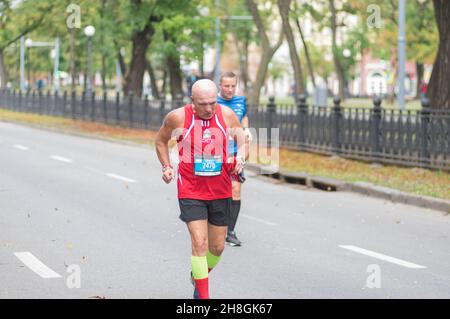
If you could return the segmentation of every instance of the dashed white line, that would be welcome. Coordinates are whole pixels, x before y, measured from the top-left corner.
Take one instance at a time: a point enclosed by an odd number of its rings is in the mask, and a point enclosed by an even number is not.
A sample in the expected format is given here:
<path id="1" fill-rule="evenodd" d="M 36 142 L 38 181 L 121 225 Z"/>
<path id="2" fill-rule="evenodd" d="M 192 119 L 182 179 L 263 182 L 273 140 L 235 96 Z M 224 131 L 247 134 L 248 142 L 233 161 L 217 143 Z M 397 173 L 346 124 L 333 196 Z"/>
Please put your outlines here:
<path id="1" fill-rule="evenodd" d="M 115 174 L 111 173 L 107 173 L 109 174 L 106 174 L 106 176 L 123 181 L 131 183 L 136 183 L 136 180 L 135 180 L 125 177 Z"/>
<path id="2" fill-rule="evenodd" d="M 56 155 L 52 155 L 50 158 L 54 160 L 55 160 L 67 163 L 72 163 L 73 161 L 73 160 L 63 157 Z"/>
<path id="3" fill-rule="evenodd" d="M 415 269 L 424 269 L 428 267 L 424 266 L 423 266 L 406 261 L 392 257 L 382 254 L 361 248 L 356 246 L 348 245 L 339 245 L 339 247 L 355 252 L 369 256 L 375 258 L 392 263 L 408 268 Z"/>
<path id="4" fill-rule="evenodd" d="M 29 147 L 28 147 L 21 145 L 15 144 L 17 145 L 14 145 L 15 148 L 20 150 L 25 151 L 29 150 Z"/>
<path id="5" fill-rule="evenodd" d="M 251 216 L 245 214 L 241 214 L 241 216 L 245 217 L 245 218 L 259 222 L 267 225 L 274 226 L 277 224 L 266 220 Z"/>
<path id="6" fill-rule="evenodd" d="M 63 277 L 48 267 L 44 264 L 32 254 L 29 252 L 17 252 L 13 254 L 26 265 L 30 269 L 41 277 L 46 279 L 53 278 L 60 278 Z"/>

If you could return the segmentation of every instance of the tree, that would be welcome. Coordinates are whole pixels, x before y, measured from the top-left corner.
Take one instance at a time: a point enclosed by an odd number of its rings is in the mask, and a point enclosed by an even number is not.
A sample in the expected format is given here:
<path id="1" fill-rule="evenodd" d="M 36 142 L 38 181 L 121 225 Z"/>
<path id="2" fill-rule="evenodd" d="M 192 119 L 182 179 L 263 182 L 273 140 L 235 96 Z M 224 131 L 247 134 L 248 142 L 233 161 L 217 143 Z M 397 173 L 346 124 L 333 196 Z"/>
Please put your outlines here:
<path id="1" fill-rule="evenodd" d="M 20 39 L 21 37 L 26 35 L 39 27 L 43 23 L 44 19 L 49 12 L 51 12 L 54 5 L 47 1 L 33 4 L 31 0 L 20 2 L 13 10 L 13 0 L 1 0 L 0 3 L 0 88 L 5 87 L 8 81 L 8 73 L 4 58 L 4 52 L 6 48 Z"/>
<path id="2" fill-rule="evenodd" d="M 294 73 L 295 91 L 295 97 L 297 97 L 304 92 L 305 88 L 303 77 L 303 73 L 295 42 L 294 35 L 290 23 L 289 13 L 290 11 L 291 0 L 278 0 L 278 5 L 282 21 L 283 29 L 285 35 L 288 43 L 291 61 Z"/>
<path id="3" fill-rule="evenodd" d="M 344 69 L 341 62 L 340 55 L 340 50 L 337 45 L 336 37 L 337 27 L 338 27 L 337 20 L 337 12 L 334 0 L 329 0 L 329 6 L 331 14 L 331 21 L 332 43 L 332 48 L 333 58 L 335 66 L 335 70 L 338 78 L 339 85 L 338 94 L 342 102 L 345 98 L 344 92 L 345 82 Z"/>
<path id="4" fill-rule="evenodd" d="M 283 78 L 283 76 L 288 70 L 288 66 L 286 63 L 274 60 L 272 60 L 269 64 L 267 76 L 265 77 L 268 77 L 270 76 L 272 80 L 272 86 L 274 91 L 277 91 L 276 85 L 276 81 Z M 266 79 L 267 82 L 267 78 Z"/>
<path id="5" fill-rule="evenodd" d="M 11 10 L 11 5 L 10 1 L 5 0 L 1 0 L 3 1 L 0 1 L 0 30 L 3 30 L 6 28 L 6 24 L 8 23 L 9 17 Z M 0 88 L 6 87 L 6 85 L 8 81 L 8 74 L 4 61 L 4 53 L 3 55 L 4 48 L 0 50 Z M 0 31 L 0 37 L 5 37 L 5 36 L 2 31 Z"/>
<path id="6" fill-rule="evenodd" d="M 142 93 L 143 78 L 146 67 L 146 52 L 149 45 L 155 32 L 155 24 L 160 22 L 162 19 L 161 15 L 157 12 L 157 7 L 159 0 L 154 3 L 148 3 L 147 1 L 133 0 L 130 5 L 130 12 L 134 17 L 133 23 L 135 27 L 131 35 L 132 46 L 131 61 L 125 77 L 124 93 L 128 95 L 132 92 L 137 96 L 141 97 Z"/>
<path id="7" fill-rule="evenodd" d="M 301 14 L 298 9 L 297 2 L 295 2 L 295 7 L 293 19 L 294 19 L 299 33 L 300 35 L 304 50 L 305 59 L 307 62 L 308 71 L 314 88 L 315 88 L 316 84 L 315 76 L 310 54 L 308 46 L 305 40 L 304 34 L 302 28 L 300 24 L 299 17 L 300 19 Z"/>
<path id="8" fill-rule="evenodd" d="M 253 21 L 234 21 L 226 20 L 226 28 L 232 33 L 232 37 L 235 48 L 239 55 L 240 82 L 243 87 L 244 94 L 247 94 L 250 86 L 250 78 L 248 72 L 249 52 L 250 44 L 258 42 L 257 36 L 253 29 Z M 228 16 L 237 16 L 241 15 L 248 16 L 250 15 L 244 1 L 228 1 L 227 5 L 225 8 L 225 14 Z"/>
<path id="9" fill-rule="evenodd" d="M 431 0 L 416 0 L 407 2 L 406 31 L 407 29 L 406 39 L 408 60 L 415 61 L 417 74 L 417 90 L 416 98 L 419 98 L 420 94 L 420 86 L 423 80 L 424 70 L 424 63 L 432 64 L 437 52 L 437 46 L 439 42 L 434 13 L 433 5 Z"/>
<path id="10" fill-rule="evenodd" d="M 328 60 L 324 57 L 325 53 L 323 48 L 319 48 L 312 42 L 306 42 L 306 44 L 309 49 L 310 62 L 312 66 L 311 68 L 314 69 L 316 75 L 320 76 L 328 85 L 328 80 L 330 76 L 333 72 L 334 68 L 333 62 L 331 60 Z M 301 54 L 302 54 L 302 60 L 305 60 L 307 58 L 304 56 L 307 52 L 304 49 Z"/>
<path id="11" fill-rule="evenodd" d="M 439 46 L 437 55 L 435 60 L 429 85 L 429 89 L 428 93 L 430 98 L 430 105 L 434 108 L 441 108 L 450 109 L 450 40 L 449 42 L 450 34 L 450 2 L 446 0 L 433 0 L 435 11 L 435 17 L 439 32 Z"/>
<path id="12" fill-rule="evenodd" d="M 172 99 L 179 99 L 183 94 L 183 72 L 181 68 L 182 62 L 186 64 L 195 61 L 202 62 L 205 48 L 203 47 L 213 42 L 215 38 L 212 31 L 213 17 L 200 17 L 199 9 L 196 2 L 190 1 L 183 7 L 166 13 L 162 21 L 158 24 L 153 42 L 150 47 L 151 59 L 158 59 L 167 67 L 160 69 L 161 73 L 167 72 L 169 80 Z M 157 62 L 151 64 L 156 66 Z"/>
<path id="13" fill-rule="evenodd" d="M 266 31 L 266 27 L 256 4 L 253 0 L 246 0 L 247 7 L 253 17 L 255 23 L 257 28 L 261 43 L 261 58 L 255 80 L 253 81 L 251 93 L 249 97 L 249 105 L 257 105 L 259 102 L 261 89 L 264 84 L 265 78 L 268 68 L 268 66 L 273 56 L 278 49 L 281 45 L 283 40 L 283 33 L 284 32 L 280 31 L 277 42 L 272 46 L 270 42 Z"/>

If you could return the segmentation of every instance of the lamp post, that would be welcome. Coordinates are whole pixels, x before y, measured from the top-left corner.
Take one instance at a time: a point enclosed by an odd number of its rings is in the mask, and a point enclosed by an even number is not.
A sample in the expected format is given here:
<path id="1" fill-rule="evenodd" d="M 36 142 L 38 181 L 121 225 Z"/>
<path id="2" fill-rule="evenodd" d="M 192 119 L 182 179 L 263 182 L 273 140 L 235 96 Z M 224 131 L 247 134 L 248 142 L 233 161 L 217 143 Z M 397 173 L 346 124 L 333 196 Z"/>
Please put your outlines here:
<path id="1" fill-rule="evenodd" d="M 348 78 L 344 71 L 344 97 L 347 98 L 348 98 L 349 92 L 349 83 Z M 344 57 L 344 58 L 348 60 L 352 55 L 352 51 L 350 49 L 346 48 L 345 48 L 342 53 Z M 348 64 L 347 65 L 348 67 Z"/>
<path id="2" fill-rule="evenodd" d="M 95 29 L 93 26 L 89 25 L 84 30 L 85 35 L 88 37 L 88 53 L 87 78 L 86 76 L 87 84 L 87 91 L 89 95 L 92 91 L 92 37 L 93 37 L 95 33 Z"/>
<path id="3" fill-rule="evenodd" d="M 54 78 L 53 76 L 54 84 L 54 88 L 55 92 L 59 92 L 60 85 L 59 76 L 59 38 L 56 38 L 55 41 L 54 50 L 52 51 L 54 56 L 52 57 L 54 60 Z"/>
<path id="4" fill-rule="evenodd" d="M 25 47 L 25 38 L 22 36 L 20 39 L 20 89 L 22 92 L 25 91 Z"/>
<path id="5" fill-rule="evenodd" d="M 32 85 L 31 76 L 32 67 L 31 62 L 31 50 L 30 48 L 32 47 L 33 43 L 32 39 L 28 38 L 25 41 L 25 63 L 24 63 L 26 71 L 27 88 L 30 89 L 31 89 Z"/>

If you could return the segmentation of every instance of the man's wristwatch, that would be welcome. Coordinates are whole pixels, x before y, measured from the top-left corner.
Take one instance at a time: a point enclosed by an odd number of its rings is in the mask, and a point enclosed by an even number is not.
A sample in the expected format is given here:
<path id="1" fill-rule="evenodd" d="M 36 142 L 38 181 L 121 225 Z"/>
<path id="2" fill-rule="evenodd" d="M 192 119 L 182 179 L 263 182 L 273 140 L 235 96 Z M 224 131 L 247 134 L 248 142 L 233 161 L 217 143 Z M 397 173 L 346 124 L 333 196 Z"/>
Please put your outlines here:
<path id="1" fill-rule="evenodd" d="M 170 169 L 173 169 L 173 166 L 169 164 L 165 164 L 166 165 L 163 165 L 162 170 L 163 174 L 166 170 Z"/>

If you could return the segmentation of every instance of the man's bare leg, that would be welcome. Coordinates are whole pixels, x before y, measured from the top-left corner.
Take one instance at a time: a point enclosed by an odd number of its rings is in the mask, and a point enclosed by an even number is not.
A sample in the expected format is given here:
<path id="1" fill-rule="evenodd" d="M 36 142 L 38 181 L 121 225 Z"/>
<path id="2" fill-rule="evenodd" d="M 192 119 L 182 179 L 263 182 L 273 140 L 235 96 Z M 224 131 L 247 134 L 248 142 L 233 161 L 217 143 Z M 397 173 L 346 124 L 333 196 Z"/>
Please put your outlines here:
<path id="1" fill-rule="evenodd" d="M 205 299 L 209 299 L 208 270 L 207 256 L 208 248 L 208 225 L 207 220 L 199 220 L 197 221 L 188 222 L 187 225 L 191 238 L 192 248 L 191 264 L 192 268 L 192 277 L 195 285 L 194 298 Z"/>
<path id="2" fill-rule="evenodd" d="M 208 223 L 208 244 L 209 250 L 207 254 L 208 270 L 210 271 L 217 265 L 220 260 L 220 257 L 224 249 L 227 230 L 227 226 L 216 226 Z"/>

